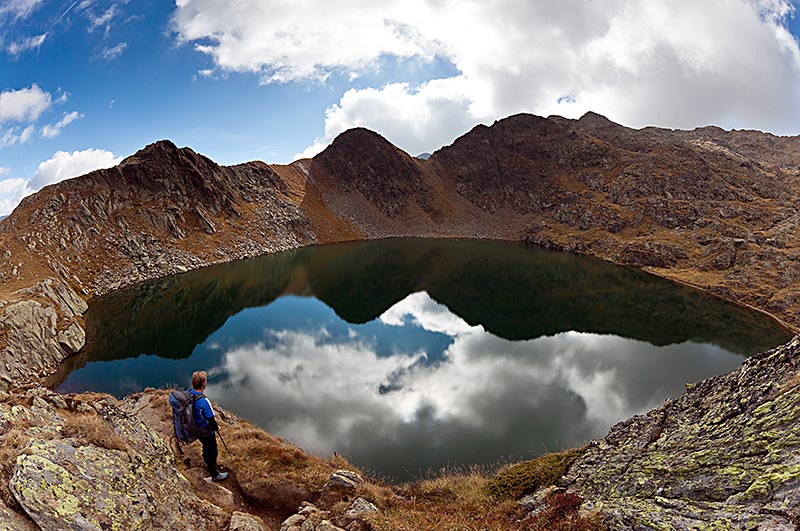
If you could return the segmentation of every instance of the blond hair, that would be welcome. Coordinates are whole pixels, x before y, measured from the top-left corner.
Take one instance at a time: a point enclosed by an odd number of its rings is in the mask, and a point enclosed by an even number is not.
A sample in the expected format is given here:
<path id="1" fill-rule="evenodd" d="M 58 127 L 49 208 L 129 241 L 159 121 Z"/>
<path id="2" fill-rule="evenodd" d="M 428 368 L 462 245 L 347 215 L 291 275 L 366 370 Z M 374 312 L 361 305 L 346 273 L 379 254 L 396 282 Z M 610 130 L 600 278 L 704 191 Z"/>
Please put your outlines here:
<path id="1" fill-rule="evenodd" d="M 200 390 L 206 385 L 207 379 L 207 375 L 205 371 L 195 371 L 192 375 L 192 386 L 194 390 Z"/>

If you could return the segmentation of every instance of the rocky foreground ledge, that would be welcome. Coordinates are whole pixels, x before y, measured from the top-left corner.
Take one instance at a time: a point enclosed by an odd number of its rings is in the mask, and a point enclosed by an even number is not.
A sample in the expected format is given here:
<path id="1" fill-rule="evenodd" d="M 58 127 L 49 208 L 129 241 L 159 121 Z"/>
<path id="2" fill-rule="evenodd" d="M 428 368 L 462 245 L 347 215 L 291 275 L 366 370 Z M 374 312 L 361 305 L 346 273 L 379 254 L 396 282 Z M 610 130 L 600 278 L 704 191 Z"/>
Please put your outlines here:
<path id="1" fill-rule="evenodd" d="M 17 395 L 0 394 L 0 528 L 24 531 L 147 529 L 331 531 L 478 529 L 510 530 L 514 529 L 597 530 L 601 529 L 674 530 L 717 529 L 746 530 L 795 530 L 800 520 L 800 335 L 786 345 L 750 358 L 733 373 L 704 380 L 658 409 L 616 425 L 605 439 L 569 453 L 572 465 L 553 474 L 556 468 L 543 469 L 549 457 L 510 466 L 489 477 L 474 471 L 397 486 L 366 478 L 340 457 L 316 458 L 219 408 L 222 428 L 233 455 L 221 448 L 220 460 L 233 471 L 230 481 L 217 485 L 206 480 L 198 445 L 178 446 L 173 437 L 166 391 L 149 390 L 119 400 L 100 394 L 58 395 L 40 387 Z"/>
<path id="2" fill-rule="evenodd" d="M 610 514 L 610 527 L 617 529 L 723 529 L 796 530 L 800 524 L 800 335 L 774 350 L 751 357 L 732 373 L 707 379 L 691 386 L 685 394 L 642 416 L 637 416 L 614 426 L 605 439 L 590 444 L 561 481 L 587 500 L 586 504 Z"/>

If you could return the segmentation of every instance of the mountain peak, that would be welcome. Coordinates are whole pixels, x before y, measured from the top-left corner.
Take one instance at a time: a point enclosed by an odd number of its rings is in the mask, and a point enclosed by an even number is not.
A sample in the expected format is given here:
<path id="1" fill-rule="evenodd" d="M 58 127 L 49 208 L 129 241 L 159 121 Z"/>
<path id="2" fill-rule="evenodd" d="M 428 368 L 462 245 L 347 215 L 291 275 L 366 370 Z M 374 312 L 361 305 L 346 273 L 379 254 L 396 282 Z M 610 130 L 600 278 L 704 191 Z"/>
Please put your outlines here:
<path id="1" fill-rule="evenodd" d="M 397 216 L 411 195 L 415 192 L 422 180 L 422 173 L 410 156 L 376 132 L 360 127 L 343 132 L 323 151 L 313 158 L 313 164 L 323 167 L 328 175 L 335 176 L 337 188 L 344 191 L 356 190 L 389 217 Z"/>
<path id="2" fill-rule="evenodd" d="M 583 125 L 595 126 L 616 125 L 615 123 L 610 120 L 606 117 L 598 113 L 591 111 L 589 111 L 579 118 L 578 122 Z"/>

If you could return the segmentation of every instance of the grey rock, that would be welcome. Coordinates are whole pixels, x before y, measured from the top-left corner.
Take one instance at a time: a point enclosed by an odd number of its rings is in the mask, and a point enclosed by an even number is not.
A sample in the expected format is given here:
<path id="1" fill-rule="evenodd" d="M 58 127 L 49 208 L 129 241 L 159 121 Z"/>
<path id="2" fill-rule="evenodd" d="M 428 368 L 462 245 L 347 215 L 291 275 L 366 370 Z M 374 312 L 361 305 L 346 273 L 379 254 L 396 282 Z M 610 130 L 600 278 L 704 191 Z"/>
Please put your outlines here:
<path id="1" fill-rule="evenodd" d="M 354 472 L 346 470 L 338 470 L 331 474 L 329 480 L 323 488 L 342 488 L 355 490 L 360 483 L 364 482 L 360 475 Z"/>
<path id="2" fill-rule="evenodd" d="M 231 521 L 229 527 L 229 531 L 265 531 L 261 522 L 253 516 L 249 514 L 236 511 L 232 513 Z"/>
<path id="3" fill-rule="evenodd" d="M 195 211 L 198 217 L 200 228 L 205 232 L 211 235 L 216 234 L 216 228 L 214 224 L 206 213 L 200 207 L 196 207 Z"/>
<path id="4" fill-rule="evenodd" d="M 295 527 L 300 530 L 300 527 L 306 519 L 305 515 L 296 514 L 289 517 L 281 524 L 280 531 L 288 531 L 292 528 Z"/>
<path id="5" fill-rule="evenodd" d="M 379 511 L 376 506 L 364 498 L 359 496 L 350 506 L 346 514 L 347 518 L 355 518 L 371 514 L 378 513 Z"/>
<path id="6" fill-rule="evenodd" d="M 534 493 L 520 499 L 517 503 L 521 506 L 524 511 L 530 514 L 537 514 L 546 507 L 547 501 L 553 494 L 565 492 L 565 488 L 554 486 L 550 486 L 539 489 Z"/>
<path id="7" fill-rule="evenodd" d="M 343 529 L 333 524 L 327 520 L 322 520 L 316 527 L 316 531 L 344 531 Z"/>
<path id="8" fill-rule="evenodd" d="M 317 526 L 316 531 L 345 531 L 340 527 L 334 525 L 328 520 L 322 520 Z"/>
<path id="9" fill-rule="evenodd" d="M 86 337 L 84 329 L 75 321 L 69 328 L 58 333 L 58 341 L 62 348 L 69 354 L 74 354 L 80 351 L 85 344 Z"/>

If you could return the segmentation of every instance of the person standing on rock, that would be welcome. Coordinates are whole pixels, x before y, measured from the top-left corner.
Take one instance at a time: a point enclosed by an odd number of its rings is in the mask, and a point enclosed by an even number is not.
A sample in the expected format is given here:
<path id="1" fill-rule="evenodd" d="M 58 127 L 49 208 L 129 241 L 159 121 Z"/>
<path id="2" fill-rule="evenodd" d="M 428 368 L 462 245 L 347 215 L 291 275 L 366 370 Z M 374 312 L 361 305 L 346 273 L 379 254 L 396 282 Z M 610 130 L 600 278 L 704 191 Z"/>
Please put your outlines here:
<path id="1" fill-rule="evenodd" d="M 222 481 L 228 477 L 228 472 L 218 472 L 217 465 L 218 450 L 215 433 L 219 431 L 219 426 L 216 421 L 214 412 L 210 402 L 203 394 L 207 384 L 207 375 L 205 371 L 195 371 L 192 375 L 192 388 L 189 392 L 194 396 L 200 396 L 194 402 L 193 408 L 196 425 L 201 435 L 199 439 L 202 444 L 202 456 L 213 481 Z"/>

